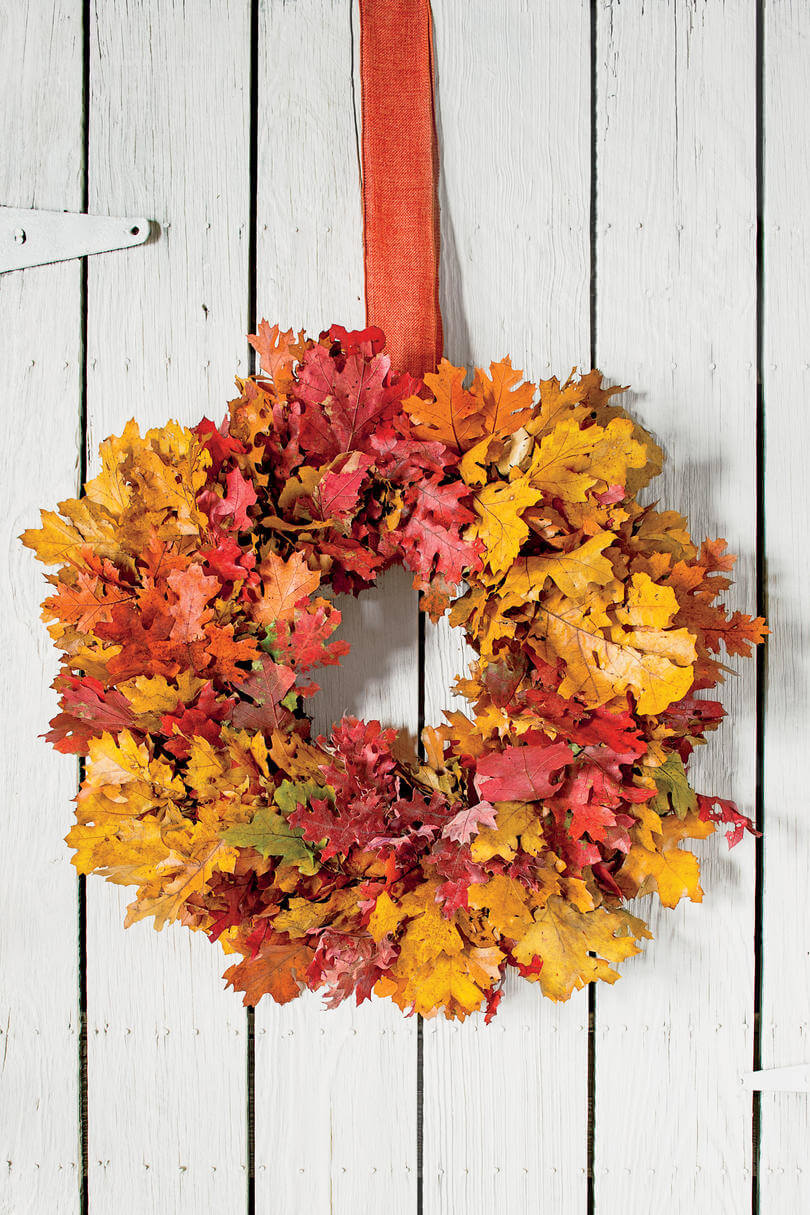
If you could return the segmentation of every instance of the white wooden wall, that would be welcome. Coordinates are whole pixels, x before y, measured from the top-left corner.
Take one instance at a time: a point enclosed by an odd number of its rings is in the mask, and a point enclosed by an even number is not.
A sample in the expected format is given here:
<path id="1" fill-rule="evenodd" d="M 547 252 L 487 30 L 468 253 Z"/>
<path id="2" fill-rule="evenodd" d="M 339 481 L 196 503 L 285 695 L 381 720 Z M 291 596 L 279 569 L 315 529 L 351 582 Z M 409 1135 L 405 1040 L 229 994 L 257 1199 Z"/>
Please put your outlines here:
<path id="1" fill-rule="evenodd" d="M 810 1209 L 808 1095 L 770 1093 L 754 1103 L 739 1082 L 760 1048 L 763 1067 L 810 1062 L 810 839 L 803 767 L 810 723 L 808 476 L 810 365 L 810 6 L 803 0 L 434 0 L 442 172 L 443 307 L 448 357 L 472 365 L 506 353 L 533 378 L 596 362 L 612 382 L 633 383 L 632 407 L 671 456 L 658 493 L 690 516 L 697 534 L 723 534 L 740 557 L 733 605 L 755 607 L 758 569 L 773 635 L 759 691 L 753 662 L 723 690 L 732 716 L 697 764 L 701 785 L 764 815 L 760 881 L 751 838 L 730 854 L 719 837 L 703 844 L 705 903 L 651 915 L 656 939 L 616 985 L 553 1007 L 529 984 L 512 982 L 494 1025 L 409 1021 L 382 1001 L 324 1013 L 316 997 L 247 1014 L 221 983 L 222 954 L 185 930 L 122 929 L 123 893 L 91 877 L 81 896 L 64 844 L 78 767 L 37 739 L 53 710 L 54 659 L 38 613 L 42 574 L 15 540 L 37 510 L 77 491 L 83 442 L 91 470 L 98 441 L 134 415 L 145 423 L 221 416 L 235 373 L 246 373 L 252 272 L 259 315 L 311 329 L 363 321 L 361 225 L 356 132 L 358 17 L 351 0 L 0 0 L 0 204 L 152 216 L 160 233 L 141 248 L 0 278 L 0 487 L 4 800 L 0 828 L 0 1215 L 293 1214 L 390 1215 L 643 1215 L 650 1211 L 774 1215 Z M 371 597 L 345 605 L 345 632 L 356 650 L 327 681 L 317 709 L 321 727 L 345 710 L 417 731 L 420 683 L 417 608 L 405 574 L 391 574 Z M 424 643 L 424 720 L 437 721 L 463 657 L 455 637 L 427 625 Z"/>

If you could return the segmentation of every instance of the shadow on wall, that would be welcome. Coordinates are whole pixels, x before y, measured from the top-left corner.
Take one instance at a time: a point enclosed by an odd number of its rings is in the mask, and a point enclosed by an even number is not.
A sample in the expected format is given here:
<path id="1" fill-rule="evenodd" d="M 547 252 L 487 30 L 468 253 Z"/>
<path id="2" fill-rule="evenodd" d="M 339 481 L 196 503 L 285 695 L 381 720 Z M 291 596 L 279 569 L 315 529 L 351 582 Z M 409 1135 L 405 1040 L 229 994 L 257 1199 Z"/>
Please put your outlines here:
<path id="1" fill-rule="evenodd" d="M 463 306 L 462 277 L 461 265 L 446 185 L 440 166 L 438 181 L 438 189 L 440 224 L 440 273 L 439 277 L 440 305 L 443 323 L 445 355 L 457 365 L 469 365 L 472 348 L 468 322 Z M 441 90 L 437 75 L 434 104 L 438 146 L 440 150 L 444 146 L 441 109 Z"/>
<path id="2" fill-rule="evenodd" d="M 416 734 L 419 684 L 418 655 L 418 602 L 410 571 L 398 568 L 388 571 L 374 587 L 355 598 L 349 595 L 336 596 L 335 602 L 342 614 L 342 622 L 334 638 L 350 642 L 351 650 L 337 666 L 318 669 L 312 674 L 322 690 L 304 707 L 313 717 L 313 734 L 328 732 L 334 721 L 345 715 L 380 720 L 384 726 L 400 727 L 413 739 Z"/>

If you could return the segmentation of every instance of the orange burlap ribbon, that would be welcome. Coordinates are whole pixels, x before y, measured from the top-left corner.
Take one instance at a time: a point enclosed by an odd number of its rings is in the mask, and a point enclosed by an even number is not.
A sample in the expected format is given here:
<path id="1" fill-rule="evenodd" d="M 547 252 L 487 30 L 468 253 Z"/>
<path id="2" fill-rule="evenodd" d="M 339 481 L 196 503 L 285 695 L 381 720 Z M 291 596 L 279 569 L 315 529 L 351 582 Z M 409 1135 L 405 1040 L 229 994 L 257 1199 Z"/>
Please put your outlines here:
<path id="1" fill-rule="evenodd" d="M 438 288 L 439 264 L 438 154 L 434 110 L 433 33 L 429 0 L 360 0 L 361 36 L 362 142 L 366 322 L 383 329 L 394 369 L 420 376 L 436 368 L 443 344 Z"/>

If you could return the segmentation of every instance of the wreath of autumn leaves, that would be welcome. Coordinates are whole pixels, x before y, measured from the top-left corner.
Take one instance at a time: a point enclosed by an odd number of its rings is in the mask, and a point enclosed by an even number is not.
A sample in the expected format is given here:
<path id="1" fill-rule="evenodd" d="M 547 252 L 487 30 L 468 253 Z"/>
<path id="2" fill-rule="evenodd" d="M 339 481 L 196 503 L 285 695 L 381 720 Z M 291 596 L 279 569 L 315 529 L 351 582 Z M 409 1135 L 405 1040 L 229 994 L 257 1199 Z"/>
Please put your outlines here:
<path id="1" fill-rule="evenodd" d="M 347 997 L 389 996 L 406 1012 L 462 1018 L 477 1008 L 493 1016 L 510 966 L 558 1001 L 594 979 L 616 981 L 615 963 L 637 952 L 648 927 L 626 909 L 629 898 L 653 892 L 666 907 L 702 898 L 697 858 L 682 845 L 728 823 L 730 845 L 753 826 L 729 801 L 694 793 L 684 770 L 691 751 L 724 717 L 720 702 L 701 695 L 724 677 L 718 651 L 747 656 L 766 631 L 762 620 L 726 611 L 720 600 L 733 562 L 722 540 L 693 544 L 681 515 L 638 504 L 637 494 L 662 468 L 659 447 L 615 402 L 596 371 L 566 382 L 525 383 L 508 358 L 472 378 L 446 361 L 423 381 L 392 372 L 381 331 L 332 328 L 316 341 L 262 323 L 253 340 L 262 372 L 241 382 L 223 424 L 169 425 L 141 436 L 135 423 L 101 445 L 102 472 L 22 539 L 56 572 L 42 613 L 63 660 L 56 682 L 61 708 L 47 737 L 58 750 L 87 757 L 69 837 L 77 870 L 138 888 L 125 920 L 179 921 L 242 957 L 225 975 L 251 1005 L 267 992 L 281 1003 L 314 988 L 333 1006 Z M 422 760 L 408 741 L 380 724 L 345 718 L 315 740 L 303 707 L 318 688 L 312 673 L 346 654 L 333 594 L 362 591 L 396 563 L 412 569 L 424 610 L 462 629 L 478 658 L 457 685 L 470 706 L 424 732 Z"/>

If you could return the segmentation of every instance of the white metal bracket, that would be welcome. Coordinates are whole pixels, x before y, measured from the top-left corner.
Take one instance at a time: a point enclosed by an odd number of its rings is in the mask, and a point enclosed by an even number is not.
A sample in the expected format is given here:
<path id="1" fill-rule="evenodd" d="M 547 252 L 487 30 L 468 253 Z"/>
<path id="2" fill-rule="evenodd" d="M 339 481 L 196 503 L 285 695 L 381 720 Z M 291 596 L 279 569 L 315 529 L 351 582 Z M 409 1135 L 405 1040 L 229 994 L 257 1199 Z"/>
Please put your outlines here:
<path id="1" fill-rule="evenodd" d="M 742 1078 L 743 1085 L 747 1090 L 760 1091 L 810 1092 L 810 1065 L 806 1064 L 795 1065 L 757 1071 L 745 1074 Z"/>
<path id="2" fill-rule="evenodd" d="M 145 243 L 150 233 L 150 221 L 144 217 L 124 218 L 0 206 L 0 273 L 136 246 Z"/>

